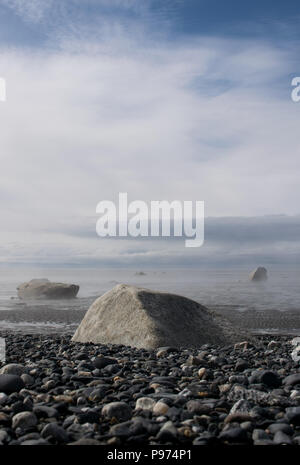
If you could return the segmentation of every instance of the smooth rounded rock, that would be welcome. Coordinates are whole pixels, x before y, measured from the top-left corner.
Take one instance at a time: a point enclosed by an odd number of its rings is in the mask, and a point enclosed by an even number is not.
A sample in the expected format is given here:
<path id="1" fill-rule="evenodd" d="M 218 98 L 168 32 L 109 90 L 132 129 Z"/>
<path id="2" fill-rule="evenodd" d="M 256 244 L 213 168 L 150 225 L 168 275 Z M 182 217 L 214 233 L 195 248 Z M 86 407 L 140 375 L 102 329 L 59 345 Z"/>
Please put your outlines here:
<path id="1" fill-rule="evenodd" d="M 9 374 L 0 374 L 0 392 L 2 392 L 6 394 L 10 394 L 16 392 L 18 392 L 25 387 L 25 385 L 23 381 L 20 377 L 20 376 Z"/>
<path id="2" fill-rule="evenodd" d="M 219 440 L 232 443 L 236 443 L 245 442 L 247 439 L 247 435 L 246 431 L 242 428 L 238 427 L 233 427 L 226 430 L 227 431 L 222 431 L 219 436 Z"/>
<path id="3" fill-rule="evenodd" d="M 13 416 L 12 421 L 12 425 L 13 429 L 20 428 L 24 430 L 28 429 L 35 426 L 38 422 L 37 418 L 35 414 L 31 412 L 20 412 Z"/>
<path id="4" fill-rule="evenodd" d="M 117 364 L 118 363 L 116 359 L 105 357 L 98 357 L 94 360 L 94 364 L 95 368 L 100 369 L 104 368 L 109 365 Z"/>
<path id="5" fill-rule="evenodd" d="M 269 370 L 258 370 L 257 372 L 252 375 L 249 382 L 253 384 L 258 383 L 256 384 L 261 383 L 269 387 L 276 388 L 277 388 L 282 385 L 281 384 L 281 380 L 277 373 L 274 372 Z"/>
<path id="6" fill-rule="evenodd" d="M 286 409 L 286 416 L 289 422 L 290 423 L 296 426 L 300 426 L 300 406 L 298 407 L 290 407 Z"/>
<path id="7" fill-rule="evenodd" d="M 153 410 L 153 414 L 158 416 L 163 415 L 164 415 L 168 412 L 169 408 L 169 407 L 166 403 L 159 401 L 154 405 Z"/>
<path id="8" fill-rule="evenodd" d="M 28 372 L 28 368 L 20 364 L 12 363 L 13 364 L 8 364 L 4 366 L 0 369 L 0 374 L 8 374 L 20 376 L 23 374 Z"/>
<path id="9" fill-rule="evenodd" d="M 283 384 L 284 384 L 288 386 L 293 386 L 299 384 L 300 387 L 300 373 L 295 373 L 297 374 L 292 374 L 283 379 Z"/>
<path id="10" fill-rule="evenodd" d="M 152 411 L 153 408 L 155 404 L 155 400 L 151 398 L 147 397 L 142 397 L 137 400 L 135 408 L 137 410 L 145 410 Z"/>
<path id="11" fill-rule="evenodd" d="M 52 422 L 45 426 L 42 431 L 41 434 L 43 438 L 48 438 L 53 439 L 58 442 L 61 443 L 67 443 L 69 440 L 69 436 L 67 432 L 60 426 L 56 423 Z"/>
<path id="12" fill-rule="evenodd" d="M 132 416 L 132 410 L 129 405 L 128 405 L 124 402 L 112 402 L 108 404 L 107 404 L 103 407 L 101 412 L 103 416 L 110 419 L 115 418 L 119 421 L 124 421 L 129 420 Z"/>
<path id="13" fill-rule="evenodd" d="M 293 443 L 292 439 L 286 434 L 282 431 L 277 431 L 273 439 L 274 444 L 281 445 L 292 445 Z"/>
<path id="14" fill-rule="evenodd" d="M 34 279 L 28 282 L 20 284 L 17 288 L 19 298 L 24 300 L 39 299 L 64 299 L 75 298 L 77 295 L 79 290 L 79 286 L 74 284 L 57 283 L 51 282 L 47 279 Z"/>
<path id="15" fill-rule="evenodd" d="M 289 435 L 293 434 L 293 430 L 290 425 L 289 425 L 286 423 L 273 423 L 269 425 L 267 429 L 270 433 L 275 434 L 279 431 Z"/>

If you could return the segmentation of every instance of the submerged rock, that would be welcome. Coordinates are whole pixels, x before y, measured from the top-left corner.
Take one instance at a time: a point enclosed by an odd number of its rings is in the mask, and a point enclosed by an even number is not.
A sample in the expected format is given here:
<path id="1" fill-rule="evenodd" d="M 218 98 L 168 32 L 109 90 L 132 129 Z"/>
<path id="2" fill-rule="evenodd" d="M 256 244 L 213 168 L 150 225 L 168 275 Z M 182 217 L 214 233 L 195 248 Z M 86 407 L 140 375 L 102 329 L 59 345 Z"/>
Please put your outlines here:
<path id="1" fill-rule="evenodd" d="M 81 342 L 121 344 L 141 348 L 154 349 L 167 346 L 176 347 L 198 347 L 205 343 L 224 344 L 245 340 L 245 334 L 242 334 L 228 322 L 215 313 L 196 302 L 182 296 L 135 287 L 122 284 L 115 287 L 94 302 L 86 314 L 72 339 L 75 342 Z"/>
<path id="2" fill-rule="evenodd" d="M 265 267 L 257 267 L 250 275 L 250 280 L 256 282 L 262 281 L 266 281 L 268 279 L 267 270 Z"/>
<path id="3" fill-rule="evenodd" d="M 79 286 L 74 284 L 57 283 L 51 282 L 47 279 L 34 279 L 20 285 L 19 285 L 17 289 L 19 298 L 24 300 L 29 299 L 58 299 L 75 298 L 77 295 L 79 290 Z"/>

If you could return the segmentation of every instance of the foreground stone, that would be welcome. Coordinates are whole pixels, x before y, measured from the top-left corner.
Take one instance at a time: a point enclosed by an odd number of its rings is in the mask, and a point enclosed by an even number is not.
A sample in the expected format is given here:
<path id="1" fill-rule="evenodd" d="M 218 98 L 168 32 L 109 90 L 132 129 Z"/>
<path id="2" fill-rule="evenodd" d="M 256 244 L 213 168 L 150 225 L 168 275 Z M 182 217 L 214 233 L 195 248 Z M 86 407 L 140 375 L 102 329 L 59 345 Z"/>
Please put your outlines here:
<path id="1" fill-rule="evenodd" d="M 16 375 L 8 374 L 0 374 L 0 393 L 9 394 L 16 392 L 19 392 L 25 386 L 24 383 L 20 377 Z"/>
<path id="2" fill-rule="evenodd" d="M 47 279 L 34 279 L 26 283 L 19 285 L 17 289 L 19 298 L 24 300 L 35 299 L 60 299 L 75 298 L 77 295 L 79 290 L 79 286 L 74 284 L 70 284 L 58 283 L 51 282 Z"/>
<path id="3" fill-rule="evenodd" d="M 244 340 L 246 336 L 228 322 L 215 313 L 196 302 L 181 296 L 120 284 L 96 300 L 89 309 L 71 340 L 77 342 L 107 343 L 120 344 L 139 348 L 154 349 L 167 346 L 178 347 L 199 347 L 204 343 L 225 344 Z"/>
<path id="4" fill-rule="evenodd" d="M 21 376 L 21 375 L 26 373 L 28 371 L 27 368 L 22 365 L 13 363 L 12 364 L 8 364 L 4 366 L 0 369 L 0 374 L 5 374 Z"/>
<path id="5" fill-rule="evenodd" d="M 257 267 L 250 275 L 250 280 L 256 282 L 266 281 L 268 279 L 267 270 L 265 267 Z"/>
<path id="6" fill-rule="evenodd" d="M 292 350 L 291 355 L 292 359 L 296 362 L 299 362 L 300 360 L 300 337 L 295 337 L 291 342 L 291 343 L 294 347 L 293 352 Z"/>
<path id="7" fill-rule="evenodd" d="M 22 379 L 15 374 L 0 374 L 0 445 L 106 445 L 114 447 L 128 447 L 150 445 L 157 447 L 161 444 L 187 447 L 191 445 L 300 445 L 300 411 L 298 394 L 300 390 L 299 364 L 290 357 L 291 344 L 289 336 L 257 336 L 245 351 L 236 350 L 233 344 L 221 347 L 213 344 L 206 344 L 200 348 L 166 350 L 157 358 L 157 351 L 132 348 L 123 345 L 79 344 L 71 342 L 69 336 L 32 334 L 2 331 L 0 336 L 6 338 L 7 352 L 7 367 L 18 365 L 19 372 L 26 370 L 34 383 L 28 389 L 18 382 L 10 385 L 6 395 L 2 390 L 7 382 L 13 382 Z M 269 350 L 269 343 L 274 340 L 279 343 Z M 99 368 L 94 368 L 97 360 Z"/>

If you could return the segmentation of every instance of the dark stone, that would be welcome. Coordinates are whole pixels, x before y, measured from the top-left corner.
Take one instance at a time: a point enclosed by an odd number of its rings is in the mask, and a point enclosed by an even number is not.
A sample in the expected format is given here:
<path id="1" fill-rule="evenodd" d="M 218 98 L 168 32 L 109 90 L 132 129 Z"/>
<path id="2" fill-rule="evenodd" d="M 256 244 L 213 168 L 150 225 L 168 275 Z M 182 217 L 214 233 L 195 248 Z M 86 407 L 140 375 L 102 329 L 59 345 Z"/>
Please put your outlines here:
<path id="1" fill-rule="evenodd" d="M 58 411 L 53 407 L 50 407 L 42 405 L 36 405 L 33 409 L 33 411 L 38 418 L 57 418 L 59 415 Z"/>
<path id="2" fill-rule="evenodd" d="M 270 433 L 274 434 L 280 431 L 286 434 L 291 435 L 293 434 L 293 429 L 289 424 L 285 423 L 272 423 L 267 428 Z"/>
<path id="3" fill-rule="evenodd" d="M 41 436 L 46 439 L 49 439 L 54 440 L 60 443 L 67 443 L 69 440 L 69 436 L 67 432 L 60 426 L 56 423 L 50 423 L 44 427 L 41 433 Z"/>
<path id="4" fill-rule="evenodd" d="M 90 410 L 90 411 L 79 413 L 76 417 L 79 424 L 90 423 L 99 423 L 100 415 L 100 414 L 94 411 Z"/>
<path id="5" fill-rule="evenodd" d="M 300 406 L 298 407 L 290 407 L 286 409 L 286 416 L 289 422 L 290 423 L 296 426 L 300 426 Z"/>
<path id="6" fill-rule="evenodd" d="M 222 441 L 227 442 L 234 443 L 238 443 L 247 441 L 247 434 L 245 430 L 239 427 L 233 427 L 221 432 L 218 438 Z"/>
<path id="7" fill-rule="evenodd" d="M 1 374 L 0 377 L 0 392 L 2 392 L 6 394 L 10 394 L 16 392 L 18 392 L 26 386 L 20 376 L 7 374 Z"/>
<path id="8" fill-rule="evenodd" d="M 187 402 L 186 406 L 188 411 L 191 413 L 199 415 L 206 415 L 210 413 L 212 409 L 210 409 L 212 408 L 208 405 L 203 404 L 203 402 L 199 400 L 191 400 Z"/>
<path id="9" fill-rule="evenodd" d="M 243 360 L 238 360 L 235 366 L 235 370 L 239 372 L 241 372 L 249 368 L 249 365 L 247 361 Z"/>
<path id="10" fill-rule="evenodd" d="M 132 410 L 129 405 L 124 402 L 111 402 L 113 403 L 106 404 L 102 409 L 102 415 L 110 419 L 115 418 L 119 421 L 124 421 L 129 420 L 132 416 Z"/>
<path id="11" fill-rule="evenodd" d="M 100 369 L 104 368 L 108 365 L 111 365 L 119 363 L 115 359 L 106 357 L 97 357 L 93 363 L 94 363 L 95 368 Z"/>
<path id="12" fill-rule="evenodd" d="M 300 373 L 298 373 L 290 375 L 285 378 L 284 377 L 283 384 L 284 384 L 288 386 L 293 386 L 297 384 L 299 384 L 300 386 Z"/>
<path id="13" fill-rule="evenodd" d="M 281 386 L 281 380 L 277 373 L 267 370 L 263 370 L 261 371 L 259 370 L 253 374 L 250 378 L 250 383 L 252 384 L 261 383 L 269 387 L 273 388 L 277 388 Z"/>
<path id="14" fill-rule="evenodd" d="M 279 445 L 292 445 L 293 443 L 291 438 L 286 434 L 282 431 L 277 431 L 275 435 L 273 440 L 274 444 Z"/>

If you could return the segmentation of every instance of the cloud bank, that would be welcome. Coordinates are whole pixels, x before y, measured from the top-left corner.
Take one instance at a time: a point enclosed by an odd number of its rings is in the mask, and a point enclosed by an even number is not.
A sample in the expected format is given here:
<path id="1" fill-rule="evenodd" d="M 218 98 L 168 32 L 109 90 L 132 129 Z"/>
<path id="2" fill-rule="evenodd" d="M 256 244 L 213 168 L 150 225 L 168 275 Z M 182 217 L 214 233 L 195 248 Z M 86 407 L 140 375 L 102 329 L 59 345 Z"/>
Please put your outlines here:
<path id="1" fill-rule="evenodd" d="M 0 259 L 4 262 L 40 261 L 54 263 L 104 261 L 108 263 L 138 262 L 153 263 L 160 259 L 168 263 L 192 263 L 222 254 L 229 256 L 227 234 L 225 219 L 222 224 L 225 237 L 214 238 L 215 232 L 208 227 L 206 235 L 207 244 L 194 257 L 175 241 L 148 242 L 125 243 L 88 237 L 96 222 L 95 207 L 100 200 L 117 200 L 118 192 L 128 192 L 129 200 L 205 200 L 207 217 L 240 217 L 284 214 L 299 215 L 299 151 L 298 122 L 300 108 L 290 100 L 290 75 L 295 62 L 294 52 L 271 44 L 266 41 L 200 36 L 177 41 L 159 40 L 159 30 L 150 38 L 145 20 L 145 28 L 129 17 L 130 29 L 126 31 L 120 17 L 112 9 L 127 9 L 147 18 L 150 3 L 106 1 L 100 3 L 107 13 L 88 25 L 72 14 L 64 33 L 59 24 L 49 37 L 55 47 L 38 48 L 8 47 L 3 44 L 0 51 L 0 73 L 7 79 L 7 103 L 0 105 L 0 195 L 2 244 L 0 250 Z M 57 2 L 13 0 L 8 5 L 27 22 L 48 24 L 59 7 Z M 255 223 L 248 231 L 250 243 L 260 230 Z M 245 252 L 245 239 L 241 249 L 237 238 L 232 247 L 242 256 Z M 69 229 L 76 229 L 79 225 L 84 237 L 69 234 Z M 271 230 L 260 238 L 262 244 L 269 240 Z M 270 241 L 270 247 L 278 247 L 277 238 Z M 69 16 L 63 1 L 60 11 Z M 235 229 L 243 234 L 243 222 Z M 247 254 L 259 253 L 256 249 L 249 248 Z M 75 1 L 70 3 L 70 8 L 79 3 Z"/>

